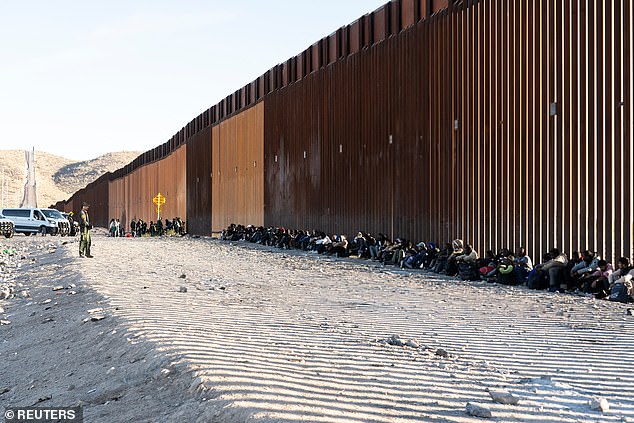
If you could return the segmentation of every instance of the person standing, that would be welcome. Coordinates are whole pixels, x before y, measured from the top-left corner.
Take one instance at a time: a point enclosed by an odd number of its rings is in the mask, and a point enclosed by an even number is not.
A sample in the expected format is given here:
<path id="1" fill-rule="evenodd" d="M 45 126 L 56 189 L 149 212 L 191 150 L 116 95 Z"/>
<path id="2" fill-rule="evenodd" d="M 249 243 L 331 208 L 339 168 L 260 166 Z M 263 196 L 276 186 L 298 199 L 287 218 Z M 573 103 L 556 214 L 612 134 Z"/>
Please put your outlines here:
<path id="1" fill-rule="evenodd" d="M 92 229 L 88 213 L 89 204 L 84 202 L 80 213 L 80 238 L 79 253 L 80 257 L 86 257 L 91 258 L 93 257 L 90 252 L 91 242 L 90 233 L 90 229 Z"/>

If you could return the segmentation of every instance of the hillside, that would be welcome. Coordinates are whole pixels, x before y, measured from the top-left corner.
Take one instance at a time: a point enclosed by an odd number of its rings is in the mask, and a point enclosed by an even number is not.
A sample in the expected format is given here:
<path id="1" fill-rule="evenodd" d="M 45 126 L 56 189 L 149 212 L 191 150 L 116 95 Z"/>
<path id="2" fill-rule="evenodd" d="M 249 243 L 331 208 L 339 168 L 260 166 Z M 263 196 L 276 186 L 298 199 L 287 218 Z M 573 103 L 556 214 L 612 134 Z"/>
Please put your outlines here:
<path id="1" fill-rule="evenodd" d="M 38 206 L 46 207 L 59 201 L 68 199 L 72 194 L 108 171 L 113 171 L 129 163 L 141 153 L 139 152 L 121 152 L 109 153 L 88 161 L 76 161 L 44 152 L 36 151 L 36 174 Z M 4 198 L 0 198 L 0 207 L 17 207 L 22 197 L 26 164 L 24 150 L 0 150 L 0 188 L 3 172 L 5 181 L 9 181 L 4 190 Z"/>

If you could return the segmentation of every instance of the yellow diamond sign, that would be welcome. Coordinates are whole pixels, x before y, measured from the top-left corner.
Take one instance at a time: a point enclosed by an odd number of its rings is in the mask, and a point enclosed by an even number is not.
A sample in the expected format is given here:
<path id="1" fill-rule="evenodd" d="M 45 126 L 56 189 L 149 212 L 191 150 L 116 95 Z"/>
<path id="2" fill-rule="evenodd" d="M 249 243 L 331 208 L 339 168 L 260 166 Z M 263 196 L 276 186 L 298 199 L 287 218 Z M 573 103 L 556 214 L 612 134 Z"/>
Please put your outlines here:
<path id="1" fill-rule="evenodd" d="M 160 193 L 158 193 L 153 199 L 153 203 L 157 205 L 157 207 L 159 207 L 163 205 L 166 201 L 165 197 Z"/>
<path id="2" fill-rule="evenodd" d="M 160 193 L 158 193 L 152 200 L 155 205 L 156 203 L 156 210 L 158 217 L 159 218 L 160 218 L 161 206 L 166 203 L 166 198 Z"/>

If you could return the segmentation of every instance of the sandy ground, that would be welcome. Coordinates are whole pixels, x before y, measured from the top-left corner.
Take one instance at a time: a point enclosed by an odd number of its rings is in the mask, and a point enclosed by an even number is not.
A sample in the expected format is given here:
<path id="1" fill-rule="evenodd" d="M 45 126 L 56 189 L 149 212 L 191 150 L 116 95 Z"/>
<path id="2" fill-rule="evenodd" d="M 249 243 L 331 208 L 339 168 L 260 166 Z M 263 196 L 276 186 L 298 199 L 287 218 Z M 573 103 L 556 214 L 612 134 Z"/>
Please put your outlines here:
<path id="1" fill-rule="evenodd" d="M 484 283 L 466 283 L 378 266 L 370 261 L 330 259 L 310 254 L 207 239 L 114 239 L 94 234 L 93 259 L 78 259 L 76 239 L 16 236 L 0 242 L 0 246 L 18 249 L 16 256 L 1 255 L 0 285 L 11 286 L 14 298 L 0 300 L 0 330 L 0 406 L 84 406 L 85 422 L 247 422 L 476 422 L 484 419 L 466 414 L 467 402 L 482 405 L 492 413 L 491 422 L 634 422 L 634 319 L 629 306 L 573 296 L 536 292 Z M 597 395 L 608 399 L 609 411 L 593 411 L 588 402 Z M 491 393 L 510 392 L 518 404 L 503 404 L 493 401 Z"/>

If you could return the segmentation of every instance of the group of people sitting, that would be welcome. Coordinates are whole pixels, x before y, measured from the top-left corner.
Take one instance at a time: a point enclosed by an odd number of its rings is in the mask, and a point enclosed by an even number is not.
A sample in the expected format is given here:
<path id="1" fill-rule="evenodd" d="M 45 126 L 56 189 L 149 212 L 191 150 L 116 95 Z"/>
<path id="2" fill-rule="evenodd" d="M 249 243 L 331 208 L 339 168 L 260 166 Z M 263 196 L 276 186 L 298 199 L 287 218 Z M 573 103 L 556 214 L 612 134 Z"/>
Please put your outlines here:
<path id="1" fill-rule="evenodd" d="M 120 237 L 125 236 L 125 229 L 123 225 L 122 226 L 118 218 L 112 218 L 109 224 L 109 228 L 108 236 L 113 237 Z"/>
<path id="2" fill-rule="evenodd" d="M 392 241 L 387 235 L 379 233 L 376 237 L 360 230 L 351 241 L 344 235 L 330 235 L 318 230 L 309 231 L 269 227 L 258 227 L 232 224 L 221 233 L 221 240 L 246 241 L 286 249 L 299 249 L 329 256 L 346 257 L 353 256 L 407 269 L 422 269 L 426 271 L 460 278 L 464 280 L 483 280 L 508 285 L 525 285 L 530 289 L 591 294 L 596 297 L 622 302 L 634 301 L 634 267 L 627 257 L 618 258 L 616 270 L 597 253 L 592 251 L 574 252 L 570 257 L 554 248 L 544 255 L 541 263 L 534 266 L 524 247 L 518 247 L 514 253 L 505 247 L 496 253 L 489 249 L 482 258 L 473 247 L 459 238 L 440 246 L 433 242 L 414 242 L 401 238 Z"/>
<path id="3" fill-rule="evenodd" d="M 150 220 L 149 224 L 141 219 L 137 220 L 133 219 L 130 224 L 131 231 L 130 234 L 133 237 L 151 236 L 174 235 L 178 235 L 182 236 L 186 234 L 185 222 L 178 217 L 176 217 L 172 220 L 166 219 L 164 225 L 161 218 L 158 218 L 156 222 Z"/>

